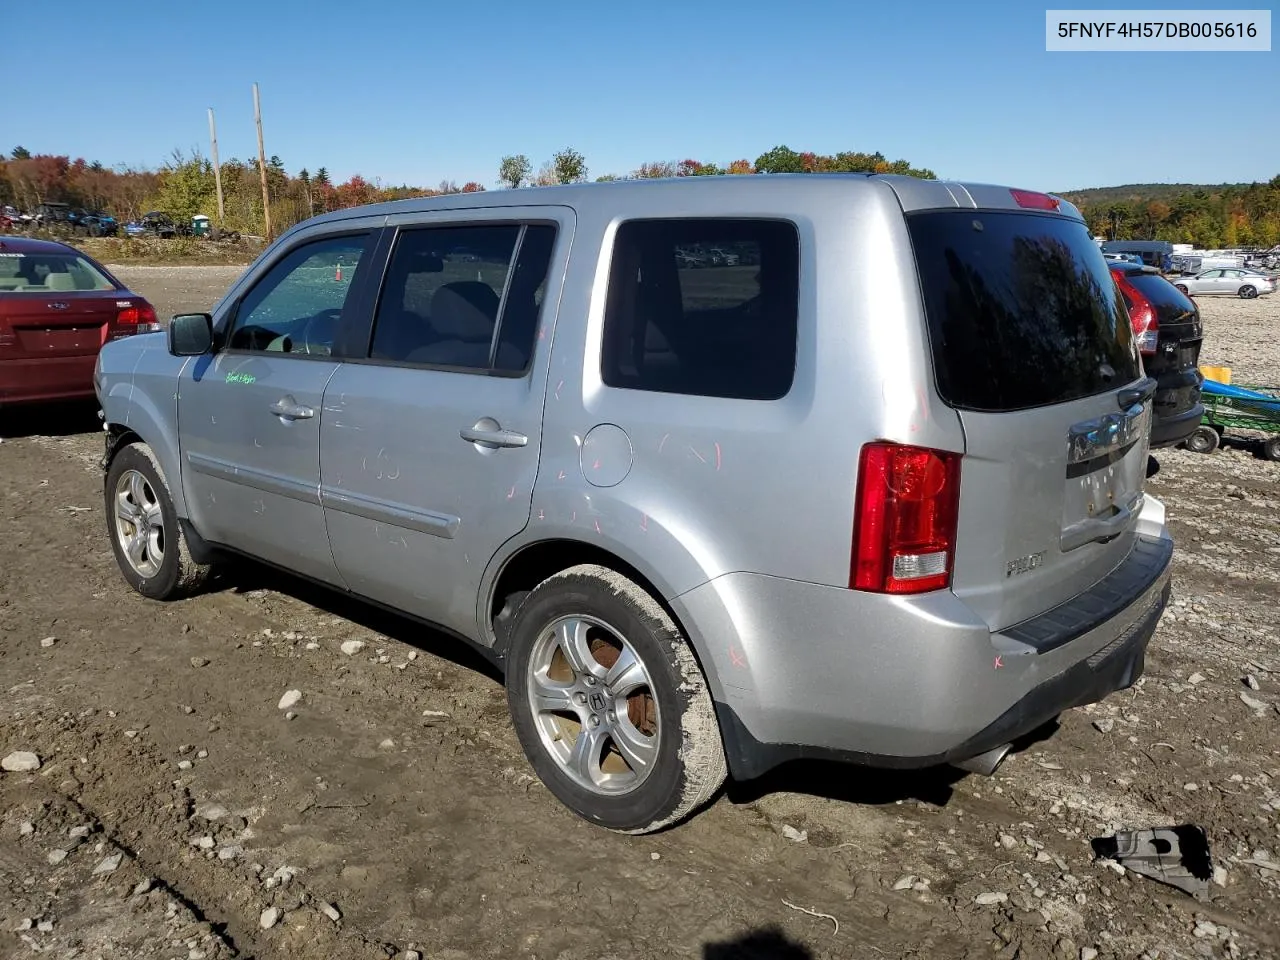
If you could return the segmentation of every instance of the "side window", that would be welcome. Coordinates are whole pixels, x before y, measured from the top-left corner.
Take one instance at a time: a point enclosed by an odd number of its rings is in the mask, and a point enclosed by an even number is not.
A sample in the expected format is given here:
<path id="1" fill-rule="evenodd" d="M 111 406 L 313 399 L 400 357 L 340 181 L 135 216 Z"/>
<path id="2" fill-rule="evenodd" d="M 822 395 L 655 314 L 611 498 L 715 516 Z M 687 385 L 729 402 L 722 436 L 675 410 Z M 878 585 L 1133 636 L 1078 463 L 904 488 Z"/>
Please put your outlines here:
<path id="1" fill-rule="evenodd" d="M 608 386 L 724 398 L 776 400 L 790 391 L 795 372 L 799 283 L 799 239 L 795 225 L 781 221 L 749 220 L 670 219 L 629 221 L 620 226 L 615 241 L 605 313 L 602 376 Z"/>
<path id="2" fill-rule="evenodd" d="M 556 231 L 551 225 L 500 224 L 408 229 L 400 234 L 393 249 L 377 308 L 370 357 L 380 360 L 488 371 L 520 372 L 526 368 L 533 351 L 544 286 Z"/>
<path id="3" fill-rule="evenodd" d="M 275 264 L 244 298 L 238 307 L 228 345 L 232 350 L 269 351 L 325 356 L 330 355 L 341 318 L 357 272 L 367 253 L 370 235 L 366 233 L 321 239 L 300 245 Z"/>

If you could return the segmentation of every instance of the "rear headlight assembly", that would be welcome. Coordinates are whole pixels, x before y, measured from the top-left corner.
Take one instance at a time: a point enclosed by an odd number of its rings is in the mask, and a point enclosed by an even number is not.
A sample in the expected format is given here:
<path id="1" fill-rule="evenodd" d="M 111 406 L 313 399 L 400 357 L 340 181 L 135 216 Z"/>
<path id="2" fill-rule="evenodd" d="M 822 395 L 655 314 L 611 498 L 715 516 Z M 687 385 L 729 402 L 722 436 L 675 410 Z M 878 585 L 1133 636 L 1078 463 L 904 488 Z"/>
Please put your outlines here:
<path id="1" fill-rule="evenodd" d="M 913 594 L 948 588 L 951 582 L 958 518 L 961 454 L 885 442 L 864 445 L 860 458 L 849 588 L 874 593 Z"/>
<path id="2" fill-rule="evenodd" d="M 117 313 L 114 332 L 117 337 L 121 337 L 145 333 L 157 332 L 162 329 L 154 309 L 148 302 L 119 308 Z"/>

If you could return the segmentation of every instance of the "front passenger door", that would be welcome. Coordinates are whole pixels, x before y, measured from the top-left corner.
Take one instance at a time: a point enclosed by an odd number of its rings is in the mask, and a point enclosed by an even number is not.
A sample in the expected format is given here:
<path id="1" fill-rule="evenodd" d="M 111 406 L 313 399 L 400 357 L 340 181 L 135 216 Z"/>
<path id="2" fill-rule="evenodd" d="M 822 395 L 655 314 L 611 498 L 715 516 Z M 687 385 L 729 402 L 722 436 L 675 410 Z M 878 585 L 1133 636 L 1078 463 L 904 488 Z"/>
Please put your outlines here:
<path id="1" fill-rule="evenodd" d="M 359 299 L 357 292 L 373 245 L 372 229 L 300 240 L 278 258 L 232 306 L 227 330 L 219 332 L 217 353 L 188 362 L 181 376 L 178 409 L 184 491 L 191 521 L 203 537 L 315 579 L 339 586 L 343 585 L 333 560 L 319 499 L 319 436 L 324 388 L 340 365 L 334 351 Z"/>

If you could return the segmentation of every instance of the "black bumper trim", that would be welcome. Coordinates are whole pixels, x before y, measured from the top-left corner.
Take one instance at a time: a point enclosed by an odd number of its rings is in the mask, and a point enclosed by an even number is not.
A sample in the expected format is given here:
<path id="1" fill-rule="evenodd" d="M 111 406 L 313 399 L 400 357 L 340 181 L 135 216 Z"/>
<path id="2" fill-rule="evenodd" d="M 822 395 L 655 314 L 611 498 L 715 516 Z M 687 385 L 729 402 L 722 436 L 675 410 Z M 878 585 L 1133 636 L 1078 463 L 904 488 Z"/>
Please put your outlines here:
<path id="1" fill-rule="evenodd" d="M 1039 653 L 1045 653 L 1064 645 L 1091 631 L 1119 614 L 1156 581 L 1170 564 L 1174 544 L 1167 538 L 1139 536 L 1126 559 L 1109 574 L 1084 592 L 1033 618 L 1000 631 L 1003 635 L 1032 647 Z"/>
<path id="2" fill-rule="evenodd" d="M 1141 615 L 1121 635 L 1098 652 L 1034 688 L 981 731 L 944 753 L 924 756 L 895 756 L 797 744 L 764 743 L 754 738 L 731 707 L 715 702 L 731 776 L 740 781 L 754 779 L 784 763 L 797 760 L 821 760 L 891 769 L 918 769 L 947 764 L 977 756 L 1039 729 L 1067 709 L 1099 701 L 1115 692 L 1129 687 L 1144 673 L 1146 649 L 1171 595 L 1171 582 L 1167 582 Z"/>
<path id="3" fill-rule="evenodd" d="M 1166 416 L 1157 413 L 1153 423 L 1149 445 L 1149 449 L 1159 449 L 1175 446 L 1188 438 L 1200 424 L 1205 413 L 1205 406 L 1198 399 L 1192 406 L 1180 413 Z"/>

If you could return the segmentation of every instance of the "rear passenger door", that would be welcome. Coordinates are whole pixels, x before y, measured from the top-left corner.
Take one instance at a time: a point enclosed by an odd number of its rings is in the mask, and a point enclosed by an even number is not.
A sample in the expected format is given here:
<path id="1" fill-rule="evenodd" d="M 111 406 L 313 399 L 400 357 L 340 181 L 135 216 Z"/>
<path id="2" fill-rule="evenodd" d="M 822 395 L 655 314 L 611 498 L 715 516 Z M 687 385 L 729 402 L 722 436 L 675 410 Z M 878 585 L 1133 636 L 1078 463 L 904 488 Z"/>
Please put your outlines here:
<path id="1" fill-rule="evenodd" d="M 499 546 L 527 525 L 538 460 L 550 338 L 539 333 L 551 327 L 573 228 L 572 212 L 564 208 L 514 208 L 504 211 L 455 212 L 388 223 L 395 235 L 372 315 L 365 357 L 341 365 L 326 389 L 320 441 L 323 510 L 337 567 L 351 590 L 470 636 L 477 636 L 477 596 L 482 573 Z"/>

